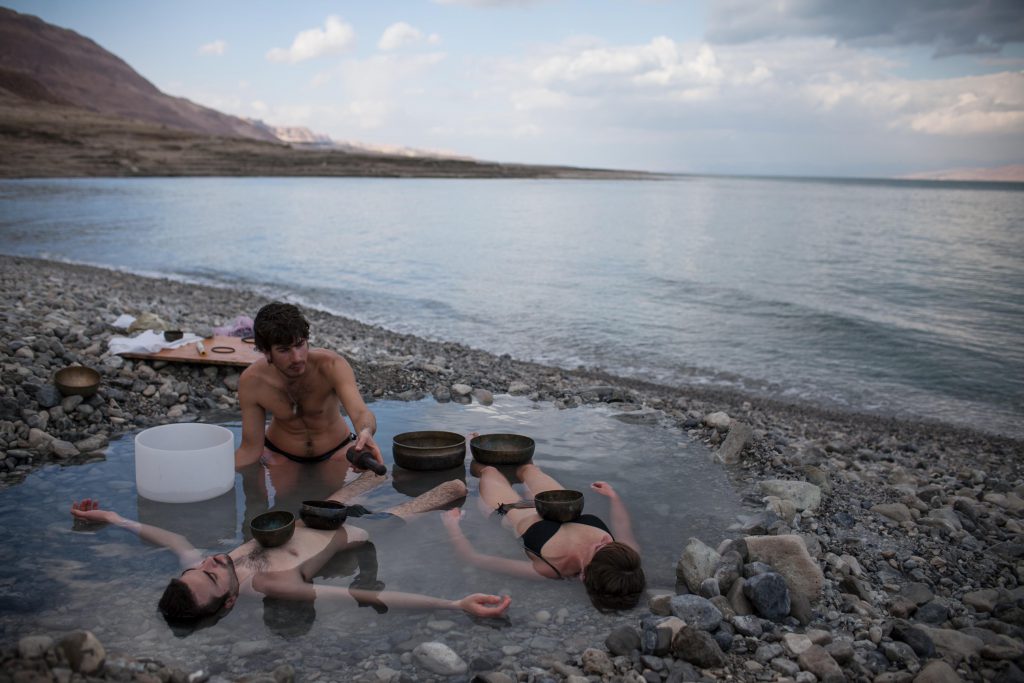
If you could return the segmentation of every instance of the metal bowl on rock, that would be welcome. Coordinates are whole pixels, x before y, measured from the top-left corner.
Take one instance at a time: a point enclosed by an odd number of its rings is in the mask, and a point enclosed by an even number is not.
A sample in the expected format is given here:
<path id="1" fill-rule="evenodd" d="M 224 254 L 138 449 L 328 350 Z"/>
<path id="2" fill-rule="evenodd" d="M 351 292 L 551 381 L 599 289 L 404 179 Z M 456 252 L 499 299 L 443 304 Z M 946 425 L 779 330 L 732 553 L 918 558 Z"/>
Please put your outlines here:
<path id="1" fill-rule="evenodd" d="M 495 466 L 508 465 L 519 465 L 529 462 L 533 456 L 535 449 L 535 443 L 533 439 L 523 435 L 507 433 L 480 434 L 469 441 L 474 460 L 482 464 Z"/>
<path id="2" fill-rule="evenodd" d="M 335 530 L 343 524 L 347 517 L 348 512 L 345 504 L 332 500 L 307 500 L 302 502 L 299 515 L 302 521 L 310 528 L 325 530 Z"/>
<path id="3" fill-rule="evenodd" d="M 534 506 L 542 518 L 558 522 L 570 522 L 580 517 L 584 504 L 583 492 L 572 490 L 550 490 L 538 493 L 534 497 Z"/>
<path id="4" fill-rule="evenodd" d="M 280 510 L 263 513 L 255 517 L 250 523 L 250 528 L 253 536 L 261 546 L 268 548 L 280 546 L 289 541 L 295 531 L 295 517 L 291 512 Z"/>
<path id="5" fill-rule="evenodd" d="M 101 379 L 100 373 L 93 369 L 83 366 L 69 366 L 58 371 L 54 376 L 54 383 L 63 396 L 77 395 L 88 397 L 96 393 Z"/>
<path id="6" fill-rule="evenodd" d="M 465 458 L 465 437 L 459 434 L 443 431 L 418 431 L 398 434 L 393 439 L 393 458 L 396 465 L 407 469 L 425 471 L 444 470 L 463 465 Z"/>

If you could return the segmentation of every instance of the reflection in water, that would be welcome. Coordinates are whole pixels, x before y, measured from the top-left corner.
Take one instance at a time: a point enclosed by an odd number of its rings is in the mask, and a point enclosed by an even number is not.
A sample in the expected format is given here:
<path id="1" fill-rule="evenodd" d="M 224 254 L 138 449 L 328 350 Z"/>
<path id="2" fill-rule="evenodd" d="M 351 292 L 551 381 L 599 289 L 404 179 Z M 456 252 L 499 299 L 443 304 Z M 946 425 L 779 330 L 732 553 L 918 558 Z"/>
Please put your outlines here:
<path id="1" fill-rule="evenodd" d="M 230 542 L 236 537 L 237 525 L 237 494 L 234 487 L 229 491 L 212 499 L 186 504 L 168 503 L 153 501 L 141 496 L 137 496 L 137 514 L 134 518 L 139 522 L 171 531 L 188 538 L 194 546 L 202 548 L 219 546 L 222 541 Z M 183 508 L 187 504 L 188 513 L 183 515 Z"/>
<path id="2" fill-rule="evenodd" d="M 169 578 L 180 572 L 175 556 L 114 528 L 75 533 L 68 510 L 72 499 L 91 497 L 125 516 L 178 531 L 206 554 L 229 551 L 245 540 L 248 520 L 271 507 L 297 513 L 302 500 L 324 498 L 339 487 L 341 474 L 317 465 L 292 468 L 291 473 L 256 466 L 236 477 L 236 489 L 222 497 L 196 504 L 155 504 L 137 496 L 134 479 L 131 434 L 111 443 L 106 461 L 72 467 L 49 466 L 33 473 L 20 485 L 0 491 L 0 545 L 13 550 L 0 566 L 0 639 L 9 641 L 31 633 L 91 629 L 109 650 L 141 653 L 231 677 L 271 667 L 284 646 L 303 671 L 332 671 L 371 652 L 392 651 L 432 615 L 395 609 L 381 616 L 373 610 L 318 603 L 315 610 L 254 600 L 241 601 L 215 626 L 175 639 L 155 605 Z M 620 423 L 611 407 L 560 410 L 523 399 L 499 396 L 493 406 L 390 402 L 373 403 L 380 427 L 376 438 L 389 461 L 391 438 L 400 432 L 431 429 L 523 433 L 537 440 L 535 461 L 568 488 L 586 491 L 593 480 L 611 481 L 630 509 L 651 587 L 673 587 L 677 555 L 691 535 L 716 545 L 741 508 L 720 467 L 709 464 L 707 451 L 676 430 Z M 456 599 L 471 591 L 512 594 L 512 623 L 526 623 L 536 611 L 557 605 L 587 619 L 598 619 L 580 582 L 542 582 L 490 574 L 464 565 L 453 556 L 438 514 L 431 514 L 400 526 L 365 517 L 347 520 L 345 527 L 365 529 L 374 542 L 373 557 L 346 550 L 325 566 L 315 582 L 345 587 L 358 583 L 385 582 L 389 589 Z M 387 510 L 448 477 L 466 480 L 474 500 L 478 484 L 464 468 L 442 473 L 415 473 L 392 468 L 393 484 L 376 487 L 360 502 L 373 511 Z M 495 518 L 482 515 L 473 500 L 466 500 L 463 527 L 480 552 L 517 559 L 522 556 Z M 607 519 L 606 499 L 587 495 L 586 510 Z M 234 654 L 239 642 L 267 642 L 258 653 Z M 465 632 L 479 627 L 457 615 L 448 614 Z M 566 638 L 580 630 L 579 619 L 565 630 Z M 239 435 L 239 424 L 225 424 Z"/>

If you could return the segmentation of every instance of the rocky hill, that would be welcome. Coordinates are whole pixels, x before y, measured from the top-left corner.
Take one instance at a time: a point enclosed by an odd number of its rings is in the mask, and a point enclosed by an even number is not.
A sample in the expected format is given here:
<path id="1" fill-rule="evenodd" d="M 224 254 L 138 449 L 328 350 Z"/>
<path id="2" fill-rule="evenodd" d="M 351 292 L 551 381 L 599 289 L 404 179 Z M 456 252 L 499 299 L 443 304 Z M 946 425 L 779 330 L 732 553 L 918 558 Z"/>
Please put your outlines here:
<path id="1" fill-rule="evenodd" d="M 131 68 L 128 64 L 89 39 L 70 30 L 51 25 L 38 18 L 0 7 L 0 99 L 35 103 L 64 104 L 100 114 L 119 117 L 209 135 L 253 138 L 258 140 L 275 141 L 273 134 L 238 118 L 204 107 L 185 99 L 165 94 Z"/>

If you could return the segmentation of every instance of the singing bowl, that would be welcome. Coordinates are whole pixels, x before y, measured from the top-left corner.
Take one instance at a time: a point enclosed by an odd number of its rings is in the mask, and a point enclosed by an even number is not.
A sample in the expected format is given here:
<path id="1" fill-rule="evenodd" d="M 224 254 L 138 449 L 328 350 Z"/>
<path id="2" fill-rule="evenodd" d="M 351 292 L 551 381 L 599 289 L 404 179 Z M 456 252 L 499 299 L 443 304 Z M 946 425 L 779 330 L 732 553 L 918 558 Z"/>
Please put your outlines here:
<path id="1" fill-rule="evenodd" d="M 295 527 L 295 518 L 291 512 L 278 510 L 263 513 L 255 517 L 250 523 L 250 528 L 253 536 L 261 546 L 268 548 L 282 545 L 288 541 L 294 533 Z"/>
<path id="2" fill-rule="evenodd" d="M 480 434 L 469 441 L 474 460 L 482 464 L 495 466 L 508 465 L 519 465 L 529 462 L 533 456 L 535 449 L 535 443 L 533 439 L 527 436 L 508 433 Z"/>
<path id="3" fill-rule="evenodd" d="M 581 515 L 584 504 L 583 494 L 579 491 L 571 490 L 551 490 L 538 493 L 534 498 L 534 506 L 542 518 L 558 522 L 570 522 L 576 519 Z"/>
<path id="4" fill-rule="evenodd" d="M 399 434 L 393 438 L 393 457 L 395 464 L 406 469 L 422 471 L 444 470 L 463 465 L 465 458 L 465 437 L 456 433 L 441 431 L 419 431 Z"/>
<path id="5" fill-rule="evenodd" d="M 300 519 L 310 528 L 325 530 L 335 530 L 343 524 L 347 517 L 347 506 L 337 501 L 329 500 L 308 500 L 303 502 L 300 511 Z"/>
<path id="6" fill-rule="evenodd" d="M 58 371 L 54 376 L 54 383 L 63 396 L 77 395 L 88 397 L 96 393 L 100 383 L 101 376 L 96 370 L 82 366 L 69 366 Z"/>

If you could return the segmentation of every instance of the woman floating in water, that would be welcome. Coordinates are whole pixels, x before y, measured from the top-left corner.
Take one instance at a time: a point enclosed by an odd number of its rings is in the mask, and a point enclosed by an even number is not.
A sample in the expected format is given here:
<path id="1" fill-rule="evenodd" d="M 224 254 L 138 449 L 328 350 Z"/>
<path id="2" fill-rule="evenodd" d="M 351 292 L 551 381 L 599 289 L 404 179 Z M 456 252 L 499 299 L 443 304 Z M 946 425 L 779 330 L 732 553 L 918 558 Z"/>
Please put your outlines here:
<path id="1" fill-rule="evenodd" d="M 571 522 L 558 522 L 542 519 L 534 508 L 504 510 L 522 499 L 502 473 L 494 467 L 486 466 L 480 472 L 480 497 L 489 510 L 503 514 L 502 524 L 521 539 L 528 560 L 516 560 L 481 554 L 474 549 L 460 528 L 461 511 L 457 509 L 444 512 L 442 519 L 459 558 L 479 567 L 528 578 L 544 577 L 558 579 L 580 576 L 594 605 L 601 609 L 628 609 L 637 604 L 645 586 L 645 579 L 640 560 L 639 547 L 632 531 L 629 515 L 619 496 L 607 482 L 592 483 L 590 489 L 610 499 L 611 509 L 611 530 L 595 515 L 583 515 Z M 558 490 L 565 488 L 534 464 L 525 464 L 516 469 L 517 476 L 534 496 L 543 491 Z"/>

